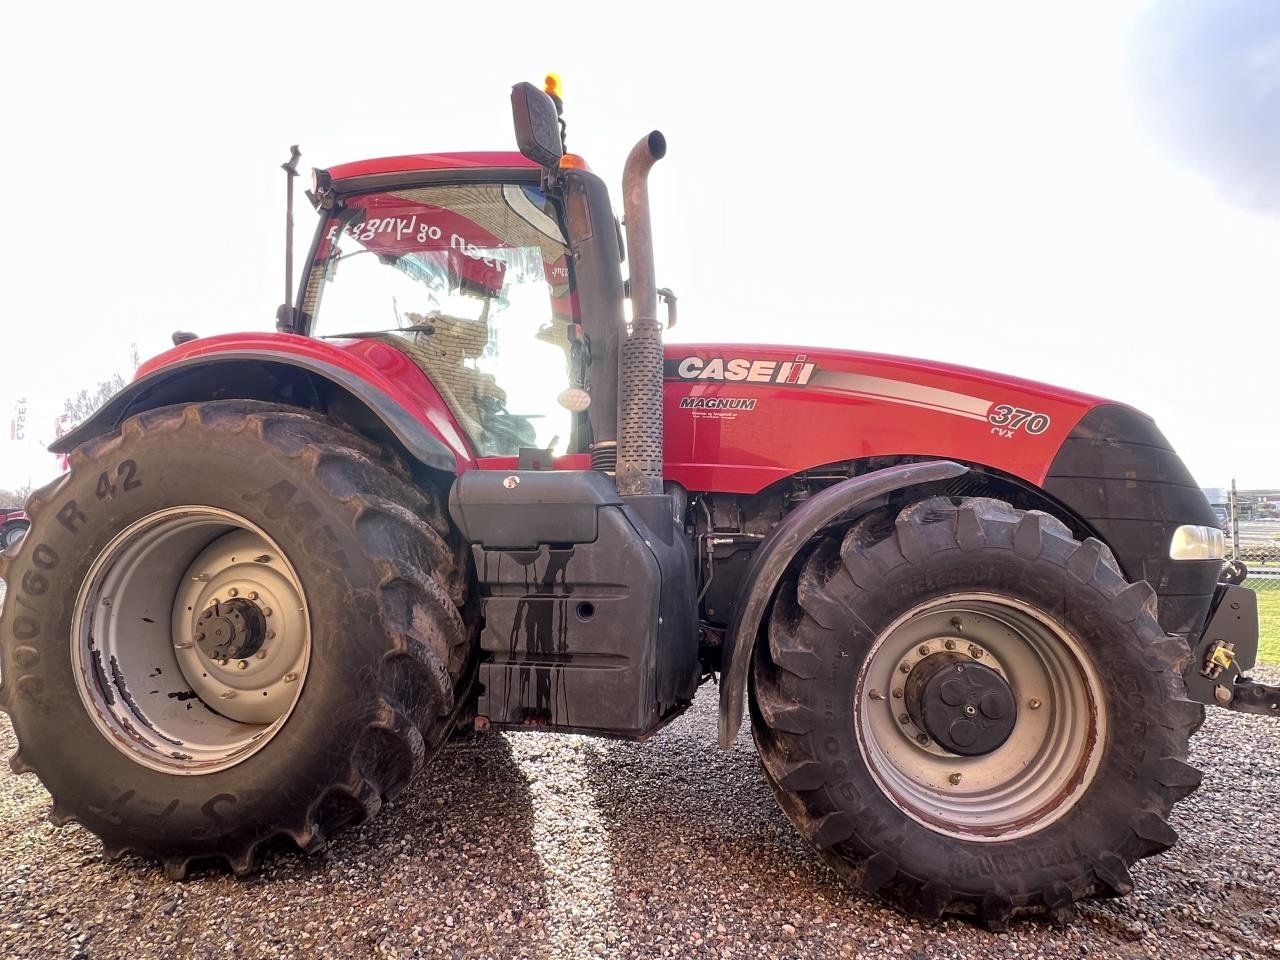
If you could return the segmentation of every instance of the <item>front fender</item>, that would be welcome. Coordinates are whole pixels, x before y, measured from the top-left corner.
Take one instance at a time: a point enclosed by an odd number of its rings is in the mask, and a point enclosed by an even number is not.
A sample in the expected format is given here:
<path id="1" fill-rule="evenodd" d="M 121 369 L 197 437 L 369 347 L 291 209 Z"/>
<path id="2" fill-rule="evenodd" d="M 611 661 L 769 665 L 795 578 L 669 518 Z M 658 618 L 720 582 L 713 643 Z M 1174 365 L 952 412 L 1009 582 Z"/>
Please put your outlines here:
<path id="1" fill-rule="evenodd" d="M 735 617 L 726 636 L 723 650 L 719 708 L 719 741 L 722 748 L 729 749 L 739 730 L 744 710 L 749 666 L 766 611 L 779 581 L 805 544 L 819 531 L 848 515 L 859 506 L 894 491 L 924 483 L 954 478 L 968 472 L 967 466 L 944 460 L 894 466 L 842 481 L 822 491 L 785 516 L 759 546 L 738 589 Z"/>
<path id="2" fill-rule="evenodd" d="M 50 446 L 52 453 L 67 453 L 86 440 L 119 427 L 131 415 L 165 405 L 216 399 L 253 399 L 303 406 L 318 406 L 359 431 L 400 445 L 411 458 L 431 468 L 456 474 L 474 465 L 474 458 L 442 398 L 422 371 L 397 350 L 374 340 L 350 340 L 333 343 L 287 334 L 238 334 L 191 341 L 150 360 L 140 368 L 137 378 L 100 407 L 91 417 Z"/>

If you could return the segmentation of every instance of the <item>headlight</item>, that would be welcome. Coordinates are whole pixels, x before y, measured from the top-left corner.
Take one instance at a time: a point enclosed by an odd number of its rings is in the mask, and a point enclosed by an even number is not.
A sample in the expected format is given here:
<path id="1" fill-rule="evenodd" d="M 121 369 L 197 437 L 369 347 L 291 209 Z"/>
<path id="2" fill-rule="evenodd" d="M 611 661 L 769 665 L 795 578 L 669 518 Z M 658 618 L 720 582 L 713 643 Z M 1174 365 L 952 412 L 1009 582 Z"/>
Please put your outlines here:
<path id="1" fill-rule="evenodd" d="M 1184 525 L 1177 528 L 1172 537 L 1169 554 L 1172 560 L 1219 560 L 1224 558 L 1226 550 L 1226 542 L 1224 532 L 1214 526 Z"/>

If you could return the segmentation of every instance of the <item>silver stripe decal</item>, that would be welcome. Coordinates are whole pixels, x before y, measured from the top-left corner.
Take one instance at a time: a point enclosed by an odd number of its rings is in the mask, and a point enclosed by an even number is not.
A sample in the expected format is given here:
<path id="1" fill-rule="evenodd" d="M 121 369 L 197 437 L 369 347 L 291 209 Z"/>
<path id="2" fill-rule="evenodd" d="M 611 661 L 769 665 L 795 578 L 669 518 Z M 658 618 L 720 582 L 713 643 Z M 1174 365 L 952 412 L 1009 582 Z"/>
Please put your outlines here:
<path id="1" fill-rule="evenodd" d="M 809 382 L 810 387 L 826 388 L 854 394 L 871 399 L 884 400 L 983 421 L 986 419 L 993 401 L 951 391 L 910 382 L 829 370 L 817 370 Z"/>

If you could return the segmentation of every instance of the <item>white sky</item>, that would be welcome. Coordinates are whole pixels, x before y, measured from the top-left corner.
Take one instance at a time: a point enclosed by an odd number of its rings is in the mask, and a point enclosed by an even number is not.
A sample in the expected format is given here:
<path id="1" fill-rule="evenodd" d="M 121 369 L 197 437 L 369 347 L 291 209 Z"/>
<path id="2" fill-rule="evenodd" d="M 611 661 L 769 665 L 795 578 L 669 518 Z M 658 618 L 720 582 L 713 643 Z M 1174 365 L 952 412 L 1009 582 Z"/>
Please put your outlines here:
<path id="1" fill-rule="evenodd" d="M 62 397 L 125 366 L 133 340 L 144 358 L 163 350 L 178 327 L 204 333 L 271 329 L 282 294 L 283 162 L 291 142 L 302 144 L 304 169 L 372 156 L 456 149 L 512 149 L 508 87 L 554 68 L 564 77 L 569 145 L 616 189 L 623 158 L 635 139 L 658 126 L 671 146 L 652 179 L 659 280 L 680 294 L 681 322 L 671 339 L 801 342 L 922 356 L 1016 373 L 1126 401 L 1153 414 L 1203 485 L 1280 486 L 1276 370 L 1280 368 L 1280 223 L 1231 207 L 1146 137 L 1133 109 L 1125 70 L 1130 26 L 1141 2 L 789 5 L 433 3 L 402 4 L 19 4 L 6 13 L 6 49 L 0 61 L 4 127 L 0 405 L 6 422 L 18 396 L 31 398 L 35 435 L 47 440 Z M 0 436 L 0 487 L 53 476 L 53 457 L 9 443 L 7 422 Z M 314 220 L 299 190 L 299 246 L 305 249 Z"/>

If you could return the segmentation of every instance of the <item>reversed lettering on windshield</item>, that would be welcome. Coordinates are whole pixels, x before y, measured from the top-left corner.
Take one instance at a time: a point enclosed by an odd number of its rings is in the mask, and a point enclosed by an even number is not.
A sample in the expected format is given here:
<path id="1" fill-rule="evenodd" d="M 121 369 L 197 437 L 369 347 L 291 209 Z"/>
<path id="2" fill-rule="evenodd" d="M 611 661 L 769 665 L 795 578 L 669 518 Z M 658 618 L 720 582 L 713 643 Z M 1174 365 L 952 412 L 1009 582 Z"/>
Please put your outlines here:
<path id="1" fill-rule="evenodd" d="M 682 380 L 779 384 L 789 386 L 804 386 L 808 384 L 816 368 L 816 363 L 808 362 L 805 354 L 795 356 L 794 360 L 782 361 L 744 358 L 725 358 L 719 357 L 705 358 L 694 356 L 666 362 L 665 376 L 674 376 Z"/>

